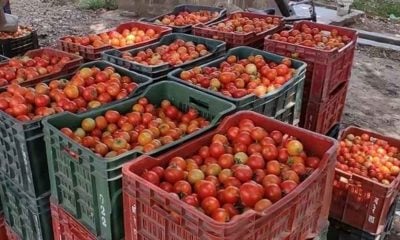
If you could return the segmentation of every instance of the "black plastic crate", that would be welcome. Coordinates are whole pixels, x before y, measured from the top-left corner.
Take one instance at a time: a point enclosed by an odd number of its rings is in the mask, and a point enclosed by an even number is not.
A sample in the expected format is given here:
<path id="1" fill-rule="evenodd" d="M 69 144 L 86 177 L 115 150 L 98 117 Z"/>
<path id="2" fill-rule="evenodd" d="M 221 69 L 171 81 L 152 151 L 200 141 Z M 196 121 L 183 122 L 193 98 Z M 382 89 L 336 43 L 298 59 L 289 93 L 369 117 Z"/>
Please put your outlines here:
<path id="1" fill-rule="evenodd" d="M 31 30 L 33 31 L 29 34 L 25 36 L 13 39 L 0 39 L 0 54 L 5 56 L 8 57 L 12 57 L 16 56 L 21 55 L 30 50 L 39 48 L 38 38 L 36 30 Z"/>
<path id="2" fill-rule="evenodd" d="M 20 189 L 16 187 L 14 183 L 4 176 L 0 176 L 1 187 L 0 194 L 2 200 L 5 220 L 8 227 L 12 228 L 13 232 L 22 240 L 49 240 L 53 239 L 53 234 L 51 221 L 50 202 L 49 203 L 50 192 L 44 194 L 38 198 L 32 198 L 27 195 Z"/>

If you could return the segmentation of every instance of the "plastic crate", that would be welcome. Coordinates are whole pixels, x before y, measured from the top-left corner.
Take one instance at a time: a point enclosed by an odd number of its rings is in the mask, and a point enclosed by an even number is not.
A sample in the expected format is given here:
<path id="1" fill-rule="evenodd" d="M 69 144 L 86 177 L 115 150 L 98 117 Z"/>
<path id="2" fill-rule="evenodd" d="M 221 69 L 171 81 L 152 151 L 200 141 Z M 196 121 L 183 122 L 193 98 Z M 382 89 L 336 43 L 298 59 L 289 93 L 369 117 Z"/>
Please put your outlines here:
<path id="1" fill-rule="evenodd" d="M 129 51 L 132 55 L 136 55 L 140 51 L 148 49 L 154 49 L 159 46 L 164 45 L 168 45 L 178 39 L 181 39 L 185 41 L 192 41 L 197 44 L 204 44 L 208 48 L 210 53 L 206 55 L 185 63 L 176 66 L 172 66 L 167 63 L 159 65 L 153 66 L 147 66 L 131 61 L 122 58 L 122 52 L 118 50 L 112 50 L 103 52 L 102 58 L 107 61 L 118 65 L 133 71 L 136 71 L 143 74 L 151 77 L 155 79 L 165 78 L 170 71 L 177 68 L 184 68 L 186 69 L 209 62 L 211 60 L 221 56 L 225 53 L 226 49 L 226 44 L 221 41 L 208 39 L 185 34 L 176 33 L 174 34 L 170 34 L 162 37 L 160 41 L 156 43 L 139 48 L 134 49 Z"/>
<path id="2" fill-rule="evenodd" d="M 390 234 L 395 214 L 396 208 L 396 200 L 390 208 L 386 218 L 387 219 L 385 227 L 383 232 L 379 234 L 371 234 L 352 227 L 348 225 L 334 219 L 330 220 L 332 224 L 330 226 L 328 235 L 329 239 L 344 240 L 384 240 Z"/>
<path id="3" fill-rule="evenodd" d="M 316 27 L 322 30 L 329 31 L 336 29 L 339 35 L 346 35 L 351 38 L 351 42 L 341 49 L 324 50 L 273 40 L 268 35 L 265 39 L 265 50 L 271 52 L 284 56 L 293 57 L 303 61 L 307 63 L 307 71 L 304 92 L 304 102 L 312 101 L 319 102 L 327 101 L 332 92 L 336 90 L 338 86 L 350 80 L 352 67 L 358 35 L 356 31 L 351 29 L 340 27 L 316 23 L 308 21 L 302 21 L 295 23 L 293 29 L 300 29 L 302 24 L 306 24 L 312 28 Z"/>
<path id="4" fill-rule="evenodd" d="M 200 24 L 193 26 L 193 34 L 195 35 L 213 39 L 217 39 L 225 41 L 227 43 L 227 47 L 231 48 L 241 46 L 250 46 L 257 42 L 264 41 L 264 39 L 267 35 L 276 33 L 284 27 L 283 18 L 280 16 L 260 14 L 247 12 L 236 12 L 228 15 L 228 19 L 223 20 L 209 25 Z M 253 32 L 246 33 L 224 32 L 219 31 L 210 27 L 218 24 L 218 23 L 227 21 L 229 19 L 235 14 L 239 14 L 238 13 L 242 14 L 243 17 L 247 17 L 251 19 L 256 18 L 264 19 L 268 17 L 279 18 L 281 19 L 281 23 L 277 26 L 268 30 L 261 32 L 257 33 Z"/>
<path id="5" fill-rule="evenodd" d="M 32 30 L 32 32 L 28 35 L 13 39 L 12 38 L 8 39 L 0 39 L 0 54 L 5 56 L 8 57 L 12 57 L 24 54 L 26 52 L 33 49 L 37 49 L 39 46 L 38 42 L 38 38 L 36 30 Z"/>
<path id="6" fill-rule="evenodd" d="M 329 210 L 336 155 L 338 143 L 334 140 L 281 122 L 250 111 L 243 111 L 225 118 L 218 128 L 188 142 L 156 158 L 145 155 L 123 166 L 123 188 L 124 208 L 125 240 L 138 239 L 158 240 L 156 239 L 173 240 L 189 239 L 194 240 L 217 239 L 222 240 L 227 239 L 231 240 L 280 239 L 305 239 L 315 237 L 322 227 L 326 225 Z M 219 223 L 152 184 L 141 178 L 140 175 L 145 169 L 149 169 L 155 166 L 165 166 L 171 158 L 177 156 L 188 157 L 196 153 L 200 147 L 209 144 L 215 133 L 224 134 L 231 126 L 235 126 L 243 119 L 251 119 L 256 125 L 264 128 L 268 131 L 277 130 L 287 133 L 301 140 L 308 151 L 321 158 L 320 166 L 295 190 L 277 202 L 261 215 L 253 211 L 248 211 L 226 223 Z M 165 209 L 171 210 L 180 216 L 181 220 L 177 222 Z"/>
<path id="7" fill-rule="evenodd" d="M 43 138 L 43 133 L 41 120 L 37 120 L 25 122 L 20 121 L 0 110 L 0 120 L 3 124 L 0 124 L 0 160 L 0 172 L 9 178 L 25 192 L 32 197 L 37 197 L 50 190 L 50 185 L 45 151 L 45 144 Z M 127 70 L 109 63 L 99 61 L 85 64 L 81 67 L 89 67 L 96 66 L 102 69 L 108 66 L 114 66 L 117 72 L 124 76 L 128 76 L 134 79 L 139 85 L 137 89 L 128 97 L 130 97 L 140 94 L 151 82 L 150 78 Z M 111 105 L 115 103 L 124 101 L 124 99 L 115 101 L 103 106 Z M 73 74 L 62 77 L 69 79 L 73 76 Z"/>
<path id="8" fill-rule="evenodd" d="M 6 239 L 9 240 L 20 240 L 20 238 L 16 235 L 18 234 L 15 234 L 11 228 L 11 227 L 6 224 L 5 225 L 7 237 Z"/>
<path id="9" fill-rule="evenodd" d="M 395 180 L 389 185 L 384 185 L 365 177 L 352 173 L 348 173 L 335 168 L 335 177 L 332 198 L 332 203 L 330 213 L 330 217 L 358 229 L 373 235 L 379 234 L 383 232 L 388 221 L 387 217 L 390 208 L 396 201 L 400 184 L 400 176 L 397 176 Z M 388 141 L 390 145 L 400 148 L 400 140 L 396 139 L 355 127 L 349 127 L 342 132 L 341 139 L 345 138 L 349 134 L 360 135 L 367 132 L 370 136 Z"/>
<path id="10" fill-rule="evenodd" d="M 65 51 L 78 54 L 86 60 L 96 60 L 100 58 L 103 51 L 114 48 L 111 45 L 106 45 L 102 47 L 96 48 L 89 46 L 85 46 L 70 42 L 64 40 L 72 36 L 66 36 L 58 39 L 58 44 L 59 48 Z M 114 31 L 114 30 L 121 33 L 124 29 L 130 29 L 134 27 L 137 27 L 141 29 L 147 29 L 151 28 L 155 30 L 161 37 L 172 32 L 171 28 L 166 27 L 158 25 L 141 22 L 130 22 L 128 23 L 124 23 L 120 25 L 114 29 L 106 32 Z M 156 42 L 160 38 L 152 39 L 131 45 L 125 47 L 115 48 L 122 51 L 139 47 L 147 45 Z"/>
<path id="11" fill-rule="evenodd" d="M 174 11 L 152 18 L 143 18 L 139 20 L 156 24 L 158 24 L 154 22 L 157 20 L 161 20 L 164 16 L 169 15 L 175 15 L 180 13 L 181 12 L 189 12 L 206 11 L 217 12 L 220 14 L 215 18 L 209 21 L 202 24 L 206 24 L 205 25 L 213 23 L 223 19 L 226 15 L 227 11 L 225 8 L 221 8 L 208 6 L 194 5 L 178 5 L 172 10 Z M 167 26 L 171 28 L 172 28 L 173 32 L 180 33 L 190 33 L 192 30 L 192 25 L 186 25 L 184 26 Z M 162 25 L 165 26 L 167 25 Z"/>
<path id="12" fill-rule="evenodd" d="M 96 237 L 90 232 L 81 224 L 73 217 L 63 209 L 51 198 L 50 199 L 51 211 L 53 231 L 55 240 L 96 240 Z"/>
<path id="13" fill-rule="evenodd" d="M 139 98 L 144 96 L 152 103 L 158 106 L 162 100 L 167 99 L 180 109 L 186 110 L 190 107 L 196 108 L 202 116 L 210 120 L 209 126 L 184 137 L 170 144 L 161 147 L 147 154 L 157 154 L 203 133 L 217 124 L 220 118 L 234 110 L 233 104 L 198 91 L 177 83 L 165 81 L 152 85 L 141 95 L 123 102 L 78 116 L 71 113 L 66 113 L 43 120 L 50 176 L 52 196 L 57 200 L 59 204 L 89 229 L 92 233 L 105 239 L 119 239 L 123 236 L 122 221 L 121 168 L 124 163 L 143 154 L 135 149 L 110 159 L 101 158 L 88 149 L 63 135 L 58 128 L 67 127 L 75 128 L 79 126 L 82 120 L 88 117 L 95 117 L 103 114 L 108 110 L 112 109 L 124 113 L 131 111 L 131 107 Z M 76 154 L 71 155 L 71 151 Z"/>
<path id="14" fill-rule="evenodd" d="M 322 102 L 315 102 L 311 101 L 303 103 L 302 108 L 300 120 L 300 126 L 306 129 L 323 134 L 327 134 L 331 128 L 341 121 L 342 116 L 345 104 L 349 83 L 347 82 L 337 87 L 336 91 L 331 93 L 329 100 Z"/>
<path id="15" fill-rule="evenodd" d="M 237 108 L 237 110 L 251 110 L 262 114 L 294 125 L 298 125 L 300 117 L 301 108 L 302 104 L 303 88 L 306 67 L 306 63 L 296 60 L 292 60 L 293 67 L 296 69 L 296 73 L 292 79 L 287 82 L 280 88 L 273 92 L 267 94 L 260 98 L 253 94 L 247 95 L 241 98 L 234 98 L 226 96 L 219 92 L 213 91 L 180 79 L 180 73 L 184 70 L 178 69 L 167 75 L 169 79 L 182 83 L 211 95 L 213 95 L 233 103 Z M 230 55 L 234 55 L 241 59 L 246 58 L 252 55 L 262 55 L 267 60 L 277 62 L 282 61 L 283 57 L 252 48 L 246 47 L 238 47 L 228 51 L 224 58 L 220 58 L 199 67 L 218 67 Z"/>
<path id="16" fill-rule="evenodd" d="M 38 83 L 48 79 L 52 79 L 74 72 L 83 62 L 83 61 L 82 57 L 55 49 L 49 48 L 42 48 L 40 49 L 32 50 L 25 53 L 24 56 L 27 56 L 33 58 L 39 56 L 43 54 L 47 54 L 50 56 L 64 57 L 68 57 L 72 60 L 70 62 L 66 63 L 63 67 L 61 71 L 53 73 L 45 74 L 31 80 L 25 81 L 19 84 L 19 85 L 23 86 L 27 86 L 29 85 Z M 0 67 L 6 66 L 9 64 L 6 62 L 2 62 L 4 63 L 0 63 Z M 6 86 L 2 86 L 4 87 L 0 87 L 0 89 L 5 89 L 8 87 Z"/>
<path id="17" fill-rule="evenodd" d="M 10 227 L 17 237 L 17 239 L 32 240 L 48 240 L 52 239 L 53 234 L 52 232 L 49 199 L 49 193 L 44 194 L 38 198 L 32 198 L 27 195 L 12 182 L 4 176 L 0 176 L 1 184 L 1 189 L 0 193 L 4 209 L 4 217 L 7 224 Z"/>
<path id="18" fill-rule="evenodd" d="M 3 240 L 7 240 L 8 238 L 7 239 L 6 229 L 4 217 L 2 213 L 0 215 L 0 239 Z"/>
<path id="19" fill-rule="evenodd" d="M 7 61 L 10 59 L 8 57 L 1 55 L 0 56 L 0 63 L 2 63 Z"/>

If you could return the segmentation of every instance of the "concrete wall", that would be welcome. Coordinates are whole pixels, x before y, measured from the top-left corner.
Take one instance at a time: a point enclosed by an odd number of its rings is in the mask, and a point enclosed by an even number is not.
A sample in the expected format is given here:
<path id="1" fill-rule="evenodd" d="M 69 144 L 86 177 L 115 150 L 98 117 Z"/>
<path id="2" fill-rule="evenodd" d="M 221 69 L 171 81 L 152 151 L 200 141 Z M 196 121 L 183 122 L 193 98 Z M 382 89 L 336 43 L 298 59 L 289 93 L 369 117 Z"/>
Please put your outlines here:
<path id="1" fill-rule="evenodd" d="M 221 5 L 228 8 L 228 9 L 235 10 L 239 8 L 244 9 L 250 7 L 257 8 L 274 7 L 274 1 L 268 0 L 117 0 L 118 7 L 123 10 L 134 11 L 140 16 L 153 16 L 162 14 L 167 12 L 171 10 L 175 5 L 182 4 L 190 4 L 205 5 L 212 6 Z"/>

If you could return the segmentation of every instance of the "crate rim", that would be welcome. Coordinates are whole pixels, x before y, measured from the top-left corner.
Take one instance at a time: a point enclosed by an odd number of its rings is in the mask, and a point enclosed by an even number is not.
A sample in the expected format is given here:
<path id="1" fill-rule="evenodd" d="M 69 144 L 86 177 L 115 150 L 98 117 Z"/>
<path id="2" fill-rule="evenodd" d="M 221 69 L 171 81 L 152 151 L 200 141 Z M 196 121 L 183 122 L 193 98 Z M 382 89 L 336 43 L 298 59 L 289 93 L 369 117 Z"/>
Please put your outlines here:
<path id="1" fill-rule="evenodd" d="M 231 226 L 236 224 L 240 220 L 246 216 L 254 216 L 254 214 L 263 217 L 268 216 L 274 213 L 289 202 L 295 199 L 302 190 L 300 186 L 308 184 L 318 178 L 316 177 L 323 171 L 320 166 L 309 176 L 295 188 L 296 189 L 288 194 L 261 213 L 258 213 L 251 209 L 240 215 L 229 222 L 222 223 L 215 220 L 201 212 L 195 209 L 194 214 L 201 219 L 208 219 L 213 225 L 220 226 Z M 200 137 L 204 138 L 220 132 L 225 123 L 241 115 L 250 114 L 254 116 L 259 116 L 280 124 L 287 125 L 286 127 L 293 129 L 298 128 L 298 127 L 293 126 L 251 111 L 239 111 L 225 118 L 224 119 L 217 128 L 207 132 L 206 134 Z M 124 178 L 135 178 L 135 181 L 138 181 L 142 183 L 149 183 L 138 175 L 130 171 L 132 165 L 150 158 L 150 159 L 157 160 L 156 156 L 142 155 L 135 159 L 135 161 L 130 161 L 125 164 L 122 169 L 123 181 L 129 181 Z M 321 159 L 320 164 L 325 164 L 327 169 L 329 166 L 329 156 L 334 155 L 339 144 L 335 139 L 304 129 L 301 130 L 311 134 L 320 139 L 324 139 L 332 143 L 332 145 L 324 154 Z M 150 184 L 149 185 L 153 191 L 164 191 L 160 187 Z M 188 209 L 193 210 L 193 207 L 182 202 L 182 207 L 189 211 Z M 168 195 L 166 195 L 169 201 L 183 201 Z M 158 156 L 161 157 L 168 156 L 168 153 Z M 193 139 L 190 142 L 197 140 Z"/>

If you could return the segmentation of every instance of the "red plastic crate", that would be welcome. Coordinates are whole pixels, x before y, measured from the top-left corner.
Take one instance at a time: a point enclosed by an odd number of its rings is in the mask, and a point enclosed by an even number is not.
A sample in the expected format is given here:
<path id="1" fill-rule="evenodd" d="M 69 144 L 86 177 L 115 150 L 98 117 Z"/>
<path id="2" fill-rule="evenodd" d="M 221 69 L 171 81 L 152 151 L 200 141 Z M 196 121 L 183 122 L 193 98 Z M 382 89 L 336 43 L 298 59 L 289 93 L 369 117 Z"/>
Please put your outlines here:
<path id="1" fill-rule="evenodd" d="M 31 50 L 25 53 L 24 56 L 27 56 L 33 58 L 39 56 L 43 54 L 48 54 L 49 56 L 64 57 L 68 57 L 72 60 L 63 66 L 62 70 L 58 72 L 42 75 L 34 79 L 20 83 L 21 86 L 26 86 L 36 84 L 46 80 L 59 77 L 68 74 L 73 73 L 83 62 L 83 58 L 77 55 L 51 48 L 40 48 L 42 49 Z M 0 67 L 6 66 L 9 63 L 6 61 L 2 63 L 1 62 Z M 2 86 L 4 87 L 0 87 L 0 89 L 4 89 L 8 86 Z"/>
<path id="2" fill-rule="evenodd" d="M 232 48 L 240 46 L 249 46 L 256 47 L 261 46 L 264 39 L 267 35 L 275 33 L 282 29 L 284 25 L 282 17 L 273 15 L 258 14 L 254 13 L 247 12 L 236 12 L 229 15 L 227 19 L 211 24 L 207 26 L 202 24 L 195 25 L 192 29 L 194 35 L 215 39 L 222 40 L 226 42 L 228 47 Z M 244 17 L 247 17 L 251 19 L 256 18 L 264 19 L 268 17 L 279 18 L 282 20 L 280 25 L 268 30 L 258 33 L 253 32 L 245 33 L 223 32 L 210 28 L 210 26 L 216 25 L 219 23 L 224 22 L 231 18 L 235 14 L 239 13 Z"/>
<path id="3" fill-rule="evenodd" d="M 7 237 L 6 239 L 9 240 L 21 240 L 18 236 L 12 229 L 11 227 L 6 224 L 5 225 L 5 226 Z"/>
<path id="4" fill-rule="evenodd" d="M 386 225 L 388 212 L 399 193 L 400 179 L 400 175 L 389 185 L 384 185 L 365 177 L 352 173 L 345 172 L 339 169 L 335 169 L 335 174 L 331 208 L 330 211 L 330 217 L 356 228 L 374 235 L 382 233 Z M 388 141 L 390 145 L 400 148 L 400 140 L 384 136 L 383 135 L 355 127 L 348 127 L 341 135 L 341 139 L 345 138 L 348 134 L 360 135 L 367 132 L 370 136 Z"/>
<path id="5" fill-rule="evenodd" d="M 5 220 L 3 214 L 1 214 L 0 219 L 0 240 L 5 240 L 9 239 L 7 237 L 6 231 Z"/>
<path id="6" fill-rule="evenodd" d="M 243 111 L 226 118 L 219 127 L 156 158 L 144 155 L 127 164 L 123 168 L 123 189 L 125 236 L 126 240 L 139 239 L 156 240 L 160 239 L 167 240 L 179 240 L 188 239 L 192 240 L 209 239 L 229 240 L 288 239 L 303 239 L 315 237 L 326 224 L 328 217 L 332 188 L 337 147 L 337 142 L 333 139 L 292 126 L 250 111 Z M 172 157 L 177 156 L 188 157 L 196 153 L 200 147 L 209 144 L 214 134 L 219 133 L 223 134 L 232 126 L 236 126 L 241 119 L 252 119 L 256 125 L 264 128 L 268 131 L 279 130 L 294 136 L 301 140 L 308 151 L 322 159 L 319 168 L 292 192 L 273 205 L 263 215 L 250 210 L 226 223 L 219 223 L 197 210 L 177 199 L 139 176 L 145 169 L 149 169 L 155 166 L 165 166 Z M 173 211 L 181 216 L 181 221 L 177 221 L 166 210 Z"/>
<path id="7" fill-rule="evenodd" d="M 78 54 L 86 60 L 95 60 L 100 58 L 103 51 L 114 48 L 114 47 L 110 45 L 106 45 L 102 47 L 96 48 L 88 46 L 85 46 L 65 41 L 65 39 L 73 36 L 66 36 L 58 39 L 58 44 L 59 48 L 65 51 Z M 131 45 L 119 48 L 115 48 L 121 51 L 123 51 L 143 46 L 152 43 L 156 42 L 163 36 L 172 32 L 172 28 L 167 27 L 148 23 L 140 22 L 129 22 L 120 25 L 114 29 L 106 32 L 115 31 L 122 33 L 123 29 L 130 29 L 134 27 L 137 27 L 141 29 L 147 29 L 151 28 L 155 30 L 155 32 L 159 34 L 159 37 Z"/>
<path id="8" fill-rule="evenodd" d="M 96 240 L 96 237 L 89 231 L 78 221 L 58 205 L 56 204 L 55 200 L 51 199 L 50 202 L 51 207 L 52 223 L 54 235 L 54 239 L 59 240 Z"/>
<path id="9" fill-rule="evenodd" d="M 296 23 L 292 29 L 300 29 L 302 24 L 306 24 L 313 29 L 315 27 L 321 30 L 329 31 L 336 29 L 339 35 L 347 35 L 351 40 L 346 46 L 340 49 L 324 50 L 273 40 L 268 35 L 265 39 L 264 46 L 264 50 L 281 55 L 298 59 L 307 62 L 307 67 L 306 80 L 304 90 L 304 102 L 313 101 L 318 102 L 322 102 L 327 100 L 332 92 L 341 84 L 350 80 L 351 73 L 358 33 L 356 31 L 351 29 L 305 21 L 301 21 Z"/>
<path id="10" fill-rule="evenodd" d="M 302 110 L 300 118 L 300 122 L 299 126 L 312 131 L 324 134 L 325 135 L 329 132 L 334 125 L 340 122 L 343 112 L 345 104 L 346 97 L 349 84 L 348 83 L 344 83 L 338 86 L 335 91 L 331 93 L 328 100 L 324 102 L 315 102 L 313 101 L 303 102 L 302 106 Z"/>

